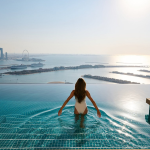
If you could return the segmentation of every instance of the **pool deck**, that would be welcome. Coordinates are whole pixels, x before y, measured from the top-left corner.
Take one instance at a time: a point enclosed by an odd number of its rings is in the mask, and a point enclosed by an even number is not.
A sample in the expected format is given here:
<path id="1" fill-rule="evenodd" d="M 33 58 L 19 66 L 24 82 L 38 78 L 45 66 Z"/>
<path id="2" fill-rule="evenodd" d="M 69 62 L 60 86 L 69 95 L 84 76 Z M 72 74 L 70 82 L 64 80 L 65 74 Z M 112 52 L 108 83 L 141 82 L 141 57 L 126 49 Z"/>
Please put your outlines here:
<path id="1" fill-rule="evenodd" d="M 149 120 L 150 118 L 150 98 L 146 98 L 146 102 L 149 106 Z"/>
<path id="2" fill-rule="evenodd" d="M 150 105 L 150 98 L 146 98 L 146 103 Z"/>

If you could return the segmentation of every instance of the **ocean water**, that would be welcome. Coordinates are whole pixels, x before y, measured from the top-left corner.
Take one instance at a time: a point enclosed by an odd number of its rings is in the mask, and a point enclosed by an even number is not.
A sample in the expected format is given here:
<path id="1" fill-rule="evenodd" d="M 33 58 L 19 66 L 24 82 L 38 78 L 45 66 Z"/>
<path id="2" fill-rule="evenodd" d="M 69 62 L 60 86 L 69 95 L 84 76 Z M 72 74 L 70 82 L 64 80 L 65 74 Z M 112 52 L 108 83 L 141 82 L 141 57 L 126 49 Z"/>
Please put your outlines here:
<path id="1" fill-rule="evenodd" d="M 150 85 L 140 85 L 96 84 L 87 84 L 87 88 L 91 94 L 103 116 L 100 118 L 97 117 L 95 108 L 87 97 L 86 101 L 88 106 L 88 114 L 84 116 L 74 116 L 74 110 L 75 100 L 73 97 L 63 110 L 62 115 L 58 117 L 58 111 L 71 92 L 74 88 L 73 84 L 58 85 L 54 84 L 0 84 L 0 91 L 0 148 L 5 149 L 72 149 L 76 148 L 81 149 L 90 149 L 88 148 L 97 149 L 150 149 L 150 123 L 148 120 L 149 107 L 146 103 L 146 98 L 150 96 Z"/>
<path id="2" fill-rule="evenodd" d="M 86 69 L 68 70 L 62 71 L 48 72 L 36 74 L 24 75 L 5 75 L 0 78 L 0 83 L 45 83 L 57 81 L 75 83 L 79 77 L 80 77 L 85 74 L 97 75 L 107 77 L 125 80 L 128 80 L 134 82 L 138 82 L 142 84 L 150 84 L 150 79 L 146 79 L 144 78 L 131 76 L 115 74 L 109 73 L 112 71 L 128 72 L 132 73 L 145 75 L 149 75 L 150 73 L 146 73 L 138 71 L 140 69 L 145 69 L 149 70 L 150 62 L 150 56 L 133 56 L 131 55 L 115 56 L 95 55 L 49 55 L 41 56 L 37 55 L 32 57 L 37 58 L 45 59 L 43 68 L 52 68 L 58 66 L 75 66 L 87 64 L 94 65 L 99 65 L 97 64 L 106 65 L 126 65 L 130 66 L 132 65 L 139 66 L 143 66 L 147 68 L 139 67 L 141 68 L 133 68 L 129 67 L 123 68 L 118 67 L 112 68 L 98 68 Z M 1 60 L 0 63 L 0 68 L 1 68 L 5 66 L 10 66 L 16 64 L 20 65 L 21 64 L 31 64 L 34 62 L 24 62 L 13 60 Z M 106 84 L 113 84 L 110 82 L 100 81 L 92 79 L 86 79 L 85 77 L 85 79 L 87 83 Z M 10 71 L 17 71 L 9 69 L 5 70 L 0 69 L 0 73 L 2 73 Z M 30 67 L 29 67 L 26 69 L 34 69 Z"/>

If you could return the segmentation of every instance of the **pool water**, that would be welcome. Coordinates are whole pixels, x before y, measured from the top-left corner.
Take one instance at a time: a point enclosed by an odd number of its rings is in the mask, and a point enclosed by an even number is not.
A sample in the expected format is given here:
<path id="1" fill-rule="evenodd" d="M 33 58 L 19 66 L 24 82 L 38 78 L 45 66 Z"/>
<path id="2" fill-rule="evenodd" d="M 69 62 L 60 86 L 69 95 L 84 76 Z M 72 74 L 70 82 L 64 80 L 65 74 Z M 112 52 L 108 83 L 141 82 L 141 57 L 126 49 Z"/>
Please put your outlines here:
<path id="1" fill-rule="evenodd" d="M 74 85 L 32 84 L 21 84 L 19 85 L 11 84 L 0 85 L 0 148 L 3 149 L 76 149 L 146 149 L 150 149 L 150 126 L 148 120 L 149 106 L 145 103 L 146 97 L 150 97 L 150 85 L 107 85 L 88 84 L 87 88 L 101 111 L 102 117 L 98 118 L 96 114 L 96 111 L 92 104 L 87 97 L 86 101 L 88 106 L 88 114 L 84 116 L 80 115 L 74 115 L 75 98 L 72 98 L 63 110 L 62 115 L 58 117 L 58 111 L 66 99 L 74 88 Z"/>

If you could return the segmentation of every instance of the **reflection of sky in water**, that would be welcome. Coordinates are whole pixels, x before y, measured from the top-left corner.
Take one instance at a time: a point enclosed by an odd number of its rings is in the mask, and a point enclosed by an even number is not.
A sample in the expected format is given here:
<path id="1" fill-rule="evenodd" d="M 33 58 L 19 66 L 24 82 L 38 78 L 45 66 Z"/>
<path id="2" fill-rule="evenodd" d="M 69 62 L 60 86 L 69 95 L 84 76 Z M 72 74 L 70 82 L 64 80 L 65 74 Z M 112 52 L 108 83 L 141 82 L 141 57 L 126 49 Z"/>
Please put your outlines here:
<path id="1" fill-rule="evenodd" d="M 4 148 L 4 146 L 13 148 L 25 146 L 26 147 L 30 146 L 39 147 L 67 147 L 72 146 L 72 147 L 115 148 L 129 148 L 133 149 L 142 148 L 150 148 L 149 137 L 150 134 L 149 125 L 145 120 L 145 115 L 149 113 L 149 108 L 145 101 L 146 97 L 150 97 L 149 85 L 110 85 L 87 84 L 87 88 L 100 109 L 102 116 L 99 120 L 96 114 L 96 111 L 91 102 L 87 98 L 86 100 L 89 112 L 84 118 L 83 124 L 81 126 L 81 116 L 75 120 L 74 111 L 75 98 L 72 98 L 64 109 L 61 116 L 58 116 L 58 110 L 69 95 L 72 89 L 74 89 L 74 85 L 49 85 L 39 84 L 37 85 L 0 85 L 0 92 L 1 96 L 0 103 L 0 119 L 1 123 L 0 130 L 1 134 L 0 139 L 4 139 L 5 141 L 0 140 L 0 146 Z M 10 142 L 9 138 L 13 138 Z"/>
<path id="2" fill-rule="evenodd" d="M 128 67 L 126 68 L 112 68 L 86 69 L 58 71 L 54 72 L 50 72 L 35 74 L 18 76 L 6 75 L 1 78 L 0 79 L 0 83 L 46 83 L 54 81 L 62 81 L 64 82 L 65 80 L 72 83 L 75 83 L 77 79 L 78 78 L 85 74 L 97 75 L 102 76 L 119 79 L 132 81 L 133 82 L 137 82 L 146 84 L 150 84 L 150 79 L 147 79 L 138 77 L 123 75 L 109 73 L 113 71 L 118 71 L 127 73 L 128 72 L 136 74 L 149 75 L 150 75 L 150 73 L 142 72 L 141 72 L 137 70 L 144 69 L 150 70 L 149 68 L 132 68 Z M 106 65 L 143 65 L 150 65 L 150 56 L 129 56 L 125 55 L 115 56 L 104 56 L 98 55 L 94 56 L 76 55 L 50 55 L 46 56 L 39 56 L 36 58 L 40 58 L 45 60 L 43 63 L 45 64 L 43 68 L 50 68 L 56 66 L 76 66 L 84 64 L 88 64 L 95 65 L 99 64 Z M 6 60 L 8 61 L 0 61 L 0 65 L 17 64 L 22 64 L 20 63 L 26 64 L 30 64 L 34 62 L 23 62 L 11 60 Z M 100 83 L 105 84 L 103 83 L 111 84 L 111 82 L 100 81 L 91 79 L 85 79 L 87 83 Z M 0 73 L 7 72 L 7 70 L 0 70 Z M 29 69 L 33 69 L 30 67 L 26 68 Z"/>

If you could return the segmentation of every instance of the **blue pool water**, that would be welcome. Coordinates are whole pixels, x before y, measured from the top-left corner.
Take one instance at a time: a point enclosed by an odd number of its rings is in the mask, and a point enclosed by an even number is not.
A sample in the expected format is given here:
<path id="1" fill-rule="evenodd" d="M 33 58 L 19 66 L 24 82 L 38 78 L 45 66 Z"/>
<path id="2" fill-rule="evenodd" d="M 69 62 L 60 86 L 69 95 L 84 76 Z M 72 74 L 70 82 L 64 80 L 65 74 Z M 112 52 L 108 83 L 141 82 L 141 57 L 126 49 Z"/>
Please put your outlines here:
<path id="1" fill-rule="evenodd" d="M 107 84 L 103 85 L 93 84 L 87 84 L 87 88 L 101 111 L 102 117 L 98 118 L 96 114 L 96 111 L 91 102 L 87 98 L 86 100 L 89 112 L 86 116 L 74 116 L 74 107 L 75 101 L 73 97 L 64 109 L 61 116 L 58 116 L 58 111 L 70 93 L 74 89 L 74 85 L 32 84 L 21 84 L 19 85 L 11 84 L 0 85 L 0 148 L 3 149 L 76 149 L 74 148 L 83 149 L 126 149 L 150 149 L 150 126 L 147 120 L 149 108 L 145 101 L 146 97 L 150 97 L 150 85 L 119 85 Z"/>

